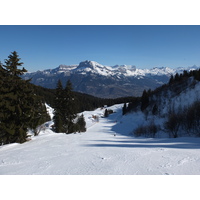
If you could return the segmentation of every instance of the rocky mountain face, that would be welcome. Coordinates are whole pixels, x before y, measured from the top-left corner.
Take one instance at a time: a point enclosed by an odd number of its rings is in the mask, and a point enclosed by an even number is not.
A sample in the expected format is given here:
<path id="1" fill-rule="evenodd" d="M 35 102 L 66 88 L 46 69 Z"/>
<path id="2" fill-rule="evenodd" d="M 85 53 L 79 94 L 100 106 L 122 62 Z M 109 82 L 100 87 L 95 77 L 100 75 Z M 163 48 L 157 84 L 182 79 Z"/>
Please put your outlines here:
<path id="1" fill-rule="evenodd" d="M 79 65 L 61 65 L 55 69 L 51 69 L 29 73 L 24 74 L 23 77 L 25 79 L 30 79 L 33 84 L 48 88 L 55 88 L 57 83 L 60 78 L 64 86 L 69 78 L 73 85 L 74 90 L 80 92 L 86 93 L 95 96 L 105 98 L 113 98 L 129 96 L 141 96 L 144 89 L 154 89 L 168 82 L 171 75 L 176 73 L 183 72 L 184 68 L 174 69 L 165 67 L 149 69 L 138 69 L 132 65 L 125 65 L 105 66 L 93 61 L 87 61 L 89 60 L 81 62 Z M 186 70 L 198 69 L 194 66 Z"/>

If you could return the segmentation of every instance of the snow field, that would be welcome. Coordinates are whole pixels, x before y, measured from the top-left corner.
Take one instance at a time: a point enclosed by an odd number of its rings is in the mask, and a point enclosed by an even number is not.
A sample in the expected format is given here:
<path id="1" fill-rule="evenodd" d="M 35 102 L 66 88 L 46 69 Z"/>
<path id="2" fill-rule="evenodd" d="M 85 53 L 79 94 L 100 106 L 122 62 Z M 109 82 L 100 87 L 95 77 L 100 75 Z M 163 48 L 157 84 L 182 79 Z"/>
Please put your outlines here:
<path id="1" fill-rule="evenodd" d="M 56 134 L 49 129 L 52 123 L 51 121 L 46 124 L 47 128 L 41 132 L 39 136 L 33 137 L 31 141 L 23 144 L 11 144 L 0 147 L 0 175 L 91 175 L 194 175 L 200 175 L 200 138 L 178 138 L 174 139 L 164 138 L 136 138 L 131 135 L 133 129 L 144 122 L 144 116 L 140 113 L 122 116 L 121 111 L 122 104 L 110 107 L 116 112 L 107 118 L 101 118 L 105 110 L 99 109 L 92 111 L 85 111 L 84 114 L 87 125 L 87 132 L 67 135 L 62 133 Z M 88 199 L 134 199 L 164 199 L 174 198 L 181 199 L 198 199 L 198 176 L 1 176 L 1 181 L 0 185 L 3 190 L 3 197 L 7 198 L 7 194 L 12 199 L 19 195 L 21 200 L 29 198 L 62 199 L 69 197 L 73 199 L 87 198 Z M 99 122 L 96 122 L 91 115 L 96 115 L 100 116 Z M 22 185 L 24 190 L 23 195 L 21 193 Z M 10 187 L 12 187 L 12 193 L 10 193 Z"/>
<path id="2" fill-rule="evenodd" d="M 48 127 L 37 137 L 32 137 L 32 140 L 23 144 L 11 144 L 0 147 L 0 174 L 21 175 L 180 175 L 200 175 L 200 138 L 178 138 L 174 139 L 170 138 L 135 138 L 130 134 L 134 127 L 143 122 L 142 114 L 138 113 L 131 115 L 122 116 L 121 113 L 122 104 L 109 107 L 116 111 L 107 118 L 102 118 L 105 109 L 98 109 L 94 111 L 87 111 L 83 112 L 87 125 L 87 132 L 66 135 L 61 133 L 57 134 L 51 131 Z M 91 115 L 99 115 L 99 122 L 96 122 Z"/>

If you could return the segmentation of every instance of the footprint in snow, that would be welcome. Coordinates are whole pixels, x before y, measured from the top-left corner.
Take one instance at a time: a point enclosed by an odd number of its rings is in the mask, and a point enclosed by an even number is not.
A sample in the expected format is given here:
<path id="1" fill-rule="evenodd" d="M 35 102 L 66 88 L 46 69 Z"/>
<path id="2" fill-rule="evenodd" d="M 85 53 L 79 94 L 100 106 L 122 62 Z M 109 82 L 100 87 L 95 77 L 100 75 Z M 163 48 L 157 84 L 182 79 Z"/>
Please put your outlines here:
<path id="1" fill-rule="evenodd" d="M 195 161 L 197 159 L 186 157 L 178 161 L 179 166 L 180 165 L 183 165 L 185 163 Z"/>

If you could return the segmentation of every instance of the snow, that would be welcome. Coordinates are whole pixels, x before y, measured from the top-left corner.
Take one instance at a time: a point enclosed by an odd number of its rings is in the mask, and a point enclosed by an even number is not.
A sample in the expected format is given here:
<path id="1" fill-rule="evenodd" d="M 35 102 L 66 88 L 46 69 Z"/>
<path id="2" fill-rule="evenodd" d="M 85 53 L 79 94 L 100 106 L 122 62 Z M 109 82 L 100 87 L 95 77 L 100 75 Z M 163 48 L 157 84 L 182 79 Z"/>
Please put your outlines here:
<path id="1" fill-rule="evenodd" d="M 173 74 L 179 73 L 183 73 L 184 70 L 189 70 L 187 71 L 199 69 L 198 68 L 200 67 L 194 66 L 186 68 L 182 68 L 180 67 L 176 69 L 174 69 L 167 67 L 155 67 L 151 69 L 140 69 L 133 65 L 121 65 L 109 66 L 105 66 L 94 61 L 88 61 L 88 60 L 80 63 L 81 65 L 76 68 L 73 68 L 74 71 L 78 71 L 82 73 L 82 74 L 85 72 L 90 72 L 104 76 L 119 76 L 122 74 L 125 76 L 129 77 L 131 76 L 140 78 L 146 76 L 152 76 L 156 75 L 159 76 L 166 75 L 170 77 Z"/>
<path id="2" fill-rule="evenodd" d="M 3 175 L 200 175 L 200 138 L 185 137 L 173 139 L 171 138 L 137 138 L 131 135 L 133 129 L 143 122 L 144 117 L 142 113 L 136 113 L 122 116 L 121 111 L 123 104 L 118 104 L 106 109 L 112 109 L 116 112 L 112 114 L 107 118 L 102 118 L 105 108 L 100 108 L 93 111 L 87 111 L 83 112 L 87 125 L 87 132 L 66 135 L 61 133 L 55 133 L 51 131 L 50 126 L 41 132 L 39 136 L 33 137 L 31 141 L 21 144 L 13 144 L 5 145 L 0 147 L 0 174 Z M 99 123 L 93 119 L 93 115 L 99 116 Z M 53 112 L 49 107 L 49 112 Z M 51 125 L 51 122 L 46 123 Z"/>
<path id="3" fill-rule="evenodd" d="M 76 65 L 65 65 L 63 64 L 58 67 L 54 69 L 49 69 L 42 71 L 38 71 L 41 73 L 51 75 L 64 73 L 66 74 L 70 72 L 71 73 L 77 73 L 84 74 L 91 73 L 95 74 L 109 77 L 110 76 L 118 76 L 120 77 L 121 75 L 129 77 L 135 77 L 139 79 L 145 76 L 161 76 L 165 75 L 169 77 L 173 74 L 174 75 L 177 73 L 183 73 L 184 70 L 190 71 L 191 70 L 196 70 L 200 68 L 195 65 L 190 67 L 185 68 L 181 67 L 175 69 L 168 67 L 155 67 L 151 69 L 144 69 L 136 68 L 136 66 L 132 65 L 123 65 L 107 66 L 97 63 L 99 62 L 86 60 L 87 61 L 83 61 Z M 37 72 L 33 72 L 34 75 Z M 25 73 L 28 74 L 30 73 Z"/>

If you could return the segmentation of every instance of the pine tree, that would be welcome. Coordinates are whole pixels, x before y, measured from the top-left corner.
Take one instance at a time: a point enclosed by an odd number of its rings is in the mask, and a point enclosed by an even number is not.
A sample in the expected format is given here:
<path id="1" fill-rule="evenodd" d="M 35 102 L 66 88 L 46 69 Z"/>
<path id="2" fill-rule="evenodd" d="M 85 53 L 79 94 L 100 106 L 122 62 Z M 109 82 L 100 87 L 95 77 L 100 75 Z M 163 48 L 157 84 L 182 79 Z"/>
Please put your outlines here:
<path id="1" fill-rule="evenodd" d="M 14 51 L 8 57 L 5 61 L 5 65 L 1 64 L 0 71 L 1 80 L 0 83 L 1 84 L 0 91 L 0 138 L 1 144 L 6 144 L 15 142 L 22 143 L 27 140 L 27 130 L 31 127 L 34 120 L 36 116 L 35 109 L 36 102 L 34 93 L 29 82 L 31 80 L 22 80 L 20 76 L 26 71 L 24 68 L 18 69 L 23 63 L 18 61 L 21 61 L 16 51 Z"/>
<path id="2" fill-rule="evenodd" d="M 149 103 L 149 96 L 146 90 L 144 90 L 141 98 L 141 111 L 143 111 L 148 107 Z"/>
<path id="3" fill-rule="evenodd" d="M 83 114 L 80 116 L 79 116 L 76 124 L 77 126 L 77 131 L 80 132 L 85 132 L 86 130 L 86 124 Z"/>
<path id="4" fill-rule="evenodd" d="M 108 115 L 108 111 L 109 110 L 105 109 L 104 117 L 108 117 L 109 113 Z"/>
<path id="5" fill-rule="evenodd" d="M 180 81 L 180 75 L 177 73 L 176 72 L 174 79 L 176 82 Z"/>
<path id="6" fill-rule="evenodd" d="M 125 102 L 124 105 L 122 109 L 122 113 L 124 116 L 127 112 L 127 107 Z"/>
<path id="7" fill-rule="evenodd" d="M 30 94 L 25 85 L 26 83 L 18 76 L 27 71 L 23 68 L 22 70 L 17 68 L 23 64 L 19 62 L 20 59 L 15 51 L 5 60 L 5 65 L 3 65 L 5 78 L 4 76 L 3 80 L 3 84 L 1 88 L 1 97 L 3 97 L 0 104 L 1 112 L 1 122 L 0 126 L 2 143 L 6 143 L 19 142 L 21 143 L 26 141 L 26 136 L 27 124 L 31 118 L 26 113 L 30 111 L 27 105 L 26 98 Z"/>
<path id="8" fill-rule="evenodd" d="M 174 82 L 174 78 L 172 74 L 169 81 L 169 84 L 172 84 Z"/>
<path id="9" fill-rule="evenodd" d="M 70 81 L 68 79 L 66 86 L 64 90 L 61 81 L 59 80 L 57 85 L 56 92 L 55 102 L 54 109 L 55 110 L 54 115 L 54 128 L 55 132 L 71 133 L 75 131 L 76 127 L 75 128 L 74 120 L 76 117 L 76 112 L 77 114 L 76 107 L 76 101 L 74 93 L 72 90 L 72 85 Z"/>
<path id="10" fill-rule="evenodd" d="M 63 98 L 64 100 L 63 93 L 63 87 L 61 81 L 59 80 L 57 84 L 56 92 L 55 96 L 54 111 L 54 119 L 53 117 L 54 124 L 54 128 L 55 132 L 59 133 L 60 132 L 64 132 L 64 123 L 63 108 L 62 110 L 63 106 L 63 102 L 64 104 Z"/>
<path id="11" fill-rule="evenodd" d="M 72 84 L 70 80 L 68 80 L 66 84 L 66 86 L 64 90 L 64 96 L 63 94 L 64 99 L 63 108 L 62 108 L 64 116 L 64 125 L 65 133 L 71 133 L 75 131 L 74 120 L 75 119 L 77 115 L 75 114 L 77 113 L 76 108 L 76 101 L 72 86 Z"/>
<path id="12" fill-rule="evenodd" d="M 30 129 L 32 129 L 34 133 L 34 136 L 40 135 L 39 134 L 43 126 L 40 126 L 44 123 L 48 121 L 50 121 L 50 117 L 48 113 L 47 112 L 46 107 L 44 102 L 42 102 L 41 97 L 37 96 L 35 96 L 34 101 L 34 113 L 32 113 L 32 120 L 30 122 Z"/>

